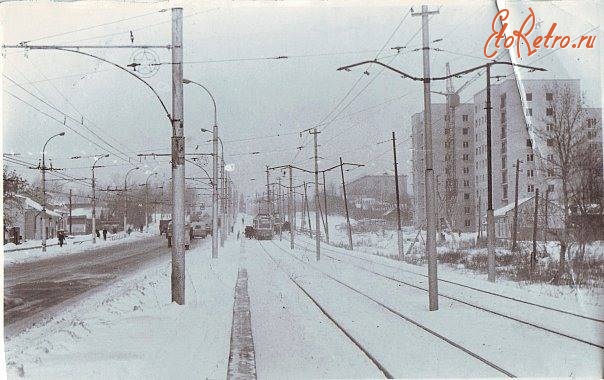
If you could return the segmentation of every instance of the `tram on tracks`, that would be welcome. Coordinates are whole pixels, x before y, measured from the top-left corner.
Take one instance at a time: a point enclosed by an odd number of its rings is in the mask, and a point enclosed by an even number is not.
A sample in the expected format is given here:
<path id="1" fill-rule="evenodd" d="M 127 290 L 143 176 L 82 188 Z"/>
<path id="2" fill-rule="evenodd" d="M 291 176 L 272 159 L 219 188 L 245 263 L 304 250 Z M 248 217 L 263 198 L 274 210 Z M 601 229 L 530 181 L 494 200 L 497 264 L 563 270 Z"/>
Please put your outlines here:
<path id="1" fill-rule="evenodd" d="M 271 240 L 274 236 L 274 222 L 272 217 L 268 214 L 257 214 L 253 220 L 253 231 L 251 234 L 253 238 L 260 240 Z"/>

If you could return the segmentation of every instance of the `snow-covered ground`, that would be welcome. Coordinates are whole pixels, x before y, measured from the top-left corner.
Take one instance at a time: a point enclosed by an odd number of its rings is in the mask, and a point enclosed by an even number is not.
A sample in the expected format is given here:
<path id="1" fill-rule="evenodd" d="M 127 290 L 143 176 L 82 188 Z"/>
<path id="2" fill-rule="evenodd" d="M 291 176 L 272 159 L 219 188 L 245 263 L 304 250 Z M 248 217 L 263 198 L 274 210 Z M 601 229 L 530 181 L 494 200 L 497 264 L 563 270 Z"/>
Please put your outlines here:
<path id="1" fill-rule="evenodd" d="M 170 261 L 166 260 L 117 282 L 76 303 L 68 310 L 5 341 L 5 352 L 9 378 L 20 376 L 33 379 L 158 378 L 226 378 L 229 357 L 234 291 L 239 268 L 247 269 L 252 331 L 257 375 L 261 379 L 326 378 L 383 378 L 386 372 L 395 377 L 485 377 L 504 376 L 499 367 L 516 376 L 601 376 L 602 349 L 526 324 L 531 323 L 599 345 L 604 344 L 599 321 L 588 320 L 477 291 L 440 281 L 440 310 L 428 312 L 424 268 L 362 252 L 324 246 L 322 260 L 316 263 L 311 239 L 298 235 L 297 242 L 306 247 L 290 250 L 287 233 L 281 241 L 236 240 L 236 234 L 243 229 L 239 223 L 215 260 L 211 258 L 210 240 L 206 239 L 186 255 L 187 297 L 184 307 L 170 303 Z M 442 279 L 602 320 L 601 308 L 577 300 L 549 297 L 505 281 L 490 283 L 482 276 L 472 276 L 442 266 L 439 270 Z M 454 298 L 524 321 L 520 322 L 461 303 Z M 376 272 L 406 282 L 409 286 L 378 276 Z"/>
<path id="2" fill-rule="evenodd" d="M 67 238 L 63 247 L 57 245 L 47 246 L 46 253 L 41 250 L 41 240 L 31 240 L 22 244 L 16 245 L 12 243 L 5 244 L 3 248 L 4 266 L 12 265 L 17 263 L 33 261 L 44 258 L 54 257 L 76 253 L 123 243 L 127 241 L 135 241 L 158 235 L 159 231 L 157 225 L 149 225 L 148 232 L 132 231 L 130 235 L 122 232 L 115 234 L 108 233 L 107 240 L 103 240 L 102 233 L 100 238 L 97 238 L 95 244 L 93 244 L 91 235 L 84 235 Z M 46 240 L 48 245 L 58 243 L 58 238 Z M 17 251 L 5 252 L 12 249 L 20 249 Z"/>
<path id="3" fill-rule="evenodd" d="M 508 287 L 524 289 L 540 295 L 544 295 L 571 300 L 576 300 L 589 305 L 604 305 L 604 288 L 597 286 L 582 286 L 558 285 L 542 282 L 514 281 L 508 278 L 501 278 L 497 281 Z M 396 231 L 387 229 L 376 232 L 352 233 L 354 251 L 380 256 L 398 259 L 397 240 Z M 486 248 L 473 248 L 476 234 L 470 233 L 464 233 L 460 235 L 445 235 L 446 242 L 437 247 L 438 255 L 459 251 L 464 255 L 486 255 Z M 404 251 L 407 258 L 413 261 L 419 261 L 421 266 L 427 267 L 423 262 L 424 252 L 425 231 L 418 231 L 411 227 L 403 227 Z M 329 227 L 330 245 L 338 247 L 348 247 L 348 240 L 345 217 L 338 215 L 329 215 Z M 439 272 L 444 273 L 451 273 L 460 274 L 465 277 L 486 278 L 486 274 L 466 267 L 460 264 L 454 265 L 439 262 Z M 538 243 L 538 252 L 547 252 L 547 257 L 540 257 L 540 262 L 544 264 L 557 262 L 559 254 L 559 246 L 557 242 L 549 241 L 546 246 L 542 243 Z M 604 258 L 604 242 L 596 242 L 586 247 L 586 256 Z M 502 255 L 511 253 L 508 249 L 496 247 L 496 254 Z M 530 251 L 529 242 L 520 242 L 520 246 L 526 246 L 526 250 Z M 314 233 L 314 213 L 311 211 L 311 219 Z M 309 239 L 308 234 L 304 234 L 301 239 Z M 299 212 L 298 217 L 298 225 L 301 216 Z"/>
<path id="4" fill-rule="evenodd" d="M 5 341 L 5 353 L 8 375 L 12 378 L 23 375 L 27 378 L 38 379 L 175 378 L 225 378 L 229 351 L 233 293 L 237 272 L 238 261 L 236 256 L 239 251 L 237 241 L 227 241 L 218 260 L 211 260 L 210 241 L 206 240 L 196 248 L 188 252 L 186 258 L 186 306 L 171 303 L 170 282 L 170 262 L 165 262 L 119 281 L 110 287 L 100 291 L 47 321 Z"/>

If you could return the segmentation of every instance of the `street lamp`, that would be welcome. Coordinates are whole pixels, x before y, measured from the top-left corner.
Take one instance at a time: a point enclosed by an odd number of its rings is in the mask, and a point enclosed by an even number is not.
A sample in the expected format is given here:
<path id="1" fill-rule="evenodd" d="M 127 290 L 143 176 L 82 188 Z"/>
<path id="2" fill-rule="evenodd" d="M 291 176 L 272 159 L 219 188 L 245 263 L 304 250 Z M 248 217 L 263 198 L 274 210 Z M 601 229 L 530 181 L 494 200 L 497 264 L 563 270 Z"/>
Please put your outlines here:
<path id="1" fill-rule="evenodd" d="M 149 174 L 145 182 L 145 229 L 147 233 L 148 231 L 148 182 L 151 177 L 158 174 L 159 173 L 156 172 Z"/>
<path id="2" fill-rule="evenodd" d="M 214 128 L 212 141 L 211 139 L 206 142 L 213 142 L 214 172 L 214 180 L 216 188 L 216 196 L 214 201 L 217 206 L 218 204 L 218 146 L 217 146 L 220 141 L 221 151 L 221 160 L 220 167 L 221 175 L 220 182 L 221 186 L 220 193 L 221 191 L 220 200 L 221 198 L 220 207 L 220 212 L 222 215 L 221 224 L 220 244 L 223 248 L 226 235 L 225 210 L 225 203 L 226 195 L 225 191 L 224 154 L 224 146 L 221 138 L 217 134 L 217 127 Z M 216 214 L 215 225 L 217 231 L 218 229 L 218 211 L 214 214 Z M 201 132 L 210 132 L 210 131 L 201 127 Z"/>
<path id="3" fill-rule="evenodd" d="M 50 137 L 45 143 L 43 147 L 42 154 L 42 189 L 43 193 L 42 216 L 42 251 L 46 252 L 47 229 L 46 224 L 46 188 L 45 183 L 46 181 L 45 176 L 45 172 L 47 169 L 45 163 L 45 155 L 46 145 L 54 138 L 60 136 L 64 136 L 66 132 L 61 132 Z"/>
<path id="4" fill-rule="evenodd" d="M 129 174 L 133 171 L 139 169 L 139 167 L 137 167 L 130 169 L 126 174 L 124 180 L 124 201 L 123 208 L 124 212 L 123 217 L 123 228 L 124 232 L 126 231 L 127 227 L 127 179 Z"/>
<path id="5" fill-rule="evenodd" d="M 218 258 L 218 242 L 217 238 L 218 230 L 218 155 L 218 137 L 217 114 L 217 108 L 214 96 L 212 94 L 205 86 L 197 82 L 185 78 L 181 81 L 185 84 L 193 84 L 203 89 L 210 97 L 212 101 L 214 110 L 214 124 L 212 129 L 213 139 L 213 172 L 212 195 L 212 223 L 213 227 L 212 232 L 212 258 Z M 201 132 L 210 132 L 210 131 L 202 128 Z M 222 239 L 221 240 L 221 246 L 224 246 Z"/>

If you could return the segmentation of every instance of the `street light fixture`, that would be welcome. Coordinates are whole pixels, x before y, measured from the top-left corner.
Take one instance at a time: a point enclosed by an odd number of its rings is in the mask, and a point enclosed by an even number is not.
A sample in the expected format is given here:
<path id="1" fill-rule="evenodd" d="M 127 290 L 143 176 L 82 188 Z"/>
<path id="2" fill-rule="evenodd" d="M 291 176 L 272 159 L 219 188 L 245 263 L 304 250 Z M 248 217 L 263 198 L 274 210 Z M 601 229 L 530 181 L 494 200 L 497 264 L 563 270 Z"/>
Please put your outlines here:
<path id="1" fill-rule="evenodd" d="M 211 92 L 203 85 L 197 82 L 184 78 L 181 80 L 185 84 L 193 84 L 203 89 L 211 98 L 214 110 L 214 124 L 212 129 L 213 139 L 213 172 L 212 195 L 212 222 L 213 226 L 212 233 L 212 258 L 218 258 L 218 242 L 217 238 L 218 230 L 218 154 L 218 147 L 217 147 L 219 136 L 218 138 L 217 108 L 215 99 Z M 210 132 L 209 130 L 201 128 L 201 132 Z M 221 237 L 221 246 L 224 246 L 224 242 Z"/>
<path id="2" fill-rule="evenodd" d="M 47 144 L 55 137 L 64 136 L 66 132 L 61 132 L 50 137 L 45 143 L 43 147 L 42 154 L 42 165 L 41 169 L 42 173 L 42 189 L 43 193 L 42 216 L 42 251 L 46 252 L 47 229 L 46 224 L 46 188 L 45 184 L 46 180 L 45 176 L 45 172 L 47 169 L 45 163 L 45 153 Z"/>

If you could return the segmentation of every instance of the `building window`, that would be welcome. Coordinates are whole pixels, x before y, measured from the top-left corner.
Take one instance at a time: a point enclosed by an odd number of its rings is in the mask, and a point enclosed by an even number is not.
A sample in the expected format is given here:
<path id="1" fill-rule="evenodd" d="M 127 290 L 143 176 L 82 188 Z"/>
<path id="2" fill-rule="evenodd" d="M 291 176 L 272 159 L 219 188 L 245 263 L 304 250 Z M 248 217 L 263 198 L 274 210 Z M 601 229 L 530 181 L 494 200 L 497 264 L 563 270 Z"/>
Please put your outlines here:
<path id="1" fill-rule="evenodd" d="M 549 132 L 554 131 L 554 125 L 550 123 L 549 122 L 546 126 L 546 130 Z"/>
<path id="2" fill-rule="evenodd" d="M 534 192 L 534 185 L 531 184 L 527 186 L 527 192 L 531 193 Z"/>
<path id="3" fill-rule="evenodd" d="M 468 120 L 468 116 L 469 115 L 465 114 L 463 115 L 462 116 L 462 121 L 467 122 Z"/>
<path id="4" fill-rule="evenodd" d="M 501 175 L 502 173 L 502 183 L 507 183 L 507 170 L 502 170 Z"/>
<path id="5" fill-rule="evenodd" d="M 506 114 L 507 113 L 503 112 L 501 114 L 501 123 L 505 123 L 506 121 Z"/>
<path id="6" fill-rule="evenodd" d="M 469 154 L 465 154 L 464 153 L 463 158 L 464 161 L 468 161 L 469 159 Z"/>
<path id="7" fill-rule="evenodd" d="M 501 129 L 501 139 L 505 139 L 506 137 L 506 129 L 504 125 Z"/>
<path id="8" fill-rule="evenodd" d="M 469 129 L 470 128 L 463 128 L 462 130 L 462 134 L 464 135 L 468 135 Z"/>
<path id="9" fill-rule="evenodd" d="M 470 194 L 468 193 L 464 193 L 464 200 L 469 200 L 470 198 Z"/>
<path id="10" fill-rule="evenodd" d="M 552 162 L 554 161 L 553 156 L 553 154 L 548 154 L 547 156 L 547 160 L 551 162 Z"/>
<path id="11" fill-rule="evenodd" d="M 547 140 L 547 146 L 552 147 L 554 146 L 554 139 L 552 138 L 548 139 Z"/>
<path id="12" fill-rule="evenodd" d="M 553 108 L 549 107 L 547 108 L 546 109 L 546 115 L 548 116 L 552 116 L 553 114 Z"/>
<path id="13" fill-rule="evenodd" d="M 526 144 L 527 147 L 532 147 L 532 143 L 531 139 L 527 139 Z"/>
<path id="14" fill-rule="evenodd" d="M 504 154 L 501 158 L 501 165 L 502 169 L 506 169 L 507 165 L 507 156 L 505 155 Z"/>
<path id="15" fill-rule="evenodd" d="M 532 116 L 533 115 L 532 108 L 528 108 L 527 111 L 526 115 L 528 116 Z"/>
<path id="16" fill-rule="evenodd" d="M 594 118 L 588 118 L 587 121 L 587 126 L 590 128 L 594 127 L 596 124 L 596 119 Z"/>
<path id="17" fill-rule="evenodd" d="M 534 175 L 534 171 L 531 169 L 527 170 L 526 173 L 528 178 L 532 178 Z"/>
<path id="18" fill-rule="evenodd" d="M 463 180 L 463 183 L 464 187 L 468 187 L 470 186 L 469 181 L 470 180 Z"/>
<path id="19" fill-rule="evenodd" d="M 553 192 L 554 190 L 554 186 L 553 184 L 549 184 L 548 187 L 548 192 Z"/>
<path id="20" fill-rule="evenodd" d="M 506 94 L 504 93 L 500 95 L 500 108 L 504 108 L 506 104 Z"/>
<path id="21" fill-rule="evenodd" d="M 548 178 L 550 178 L 554 176 L 554 170 L 550 168 L 548 169 L 547 170 L 547 174 Z"/>
<path id="22" fill-rule="evenodd" d="M 553 93 L 546 93 L 546 100 L 549 101 L 553 101 Z"/>
<path id="23" fill-rule="evenodd" d="M 469 146 L 469 142 L 467 141 L 463 141 L 462 145 L 464 149 L 465 148 L 468 148 Z"/>
<path id="24" fill-rule="evenodd" d="M 503 185 L 502 188 L 502 194 L 503 194 L 502 198 L 503 200 L 507 200 L 508 198 L 508 187 L 507 185 Z"/>
<path id="25" fill-rule="evenodd" d="M 526 93 L 526 101 L 532 101 L 532 93 Z"/>
<path id="26" fill-rule="evenodd" d="M 505 154 L 506 152 L 506 146 L 507 148 L 506 140 L 503 140 L 501 143 L 501 154 Z"/>
<path id="27" fill-rule="evenodd" d="M 470 214 L 471 210 L 472 209 L 468 206 L 465 206 L 464 209 L 465 214 Z"/>
<path id="28" fill-rule="evenodd" d="M 465 222 L 465 227 L 470 227 L 471 225 L 471 223 L 469 219 L 466 219 Z"/>
<path id="29" fill-rule="evenodd" d="M 464 167 L 463 169 L 463 173 L 466 174 L 470 173 L 469 172 L 469 168 L 468 167 Z"/>

